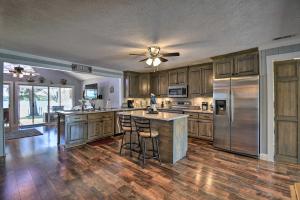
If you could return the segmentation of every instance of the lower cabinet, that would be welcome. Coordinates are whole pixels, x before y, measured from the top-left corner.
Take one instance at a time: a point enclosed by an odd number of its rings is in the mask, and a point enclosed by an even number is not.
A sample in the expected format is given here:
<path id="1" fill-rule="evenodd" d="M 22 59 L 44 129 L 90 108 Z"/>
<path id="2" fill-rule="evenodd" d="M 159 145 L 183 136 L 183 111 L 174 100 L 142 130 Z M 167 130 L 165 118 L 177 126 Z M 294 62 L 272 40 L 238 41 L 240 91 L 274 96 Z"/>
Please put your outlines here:
<path id="1" fill-rule="evenodd" d="M 87 135 L 87 121 L 77 121 L 75 122 L 68 122 L 67 121 L 65 131 L 66 129 L 66 146 L 69 147 L 80 145 L 85 143 Z"/>
<path id="2" fill-rule="evenodd" d="M 188 133 L 190 137 L 194 137 L 203 139 L 212 140 L 213 140 L 213 118 L 212 114 L 202 113 L 191 113 L 187 112 L 184 114 L 189 114 L 188 123 Z"/>
<path id="3" fill-rule="evenodd" d="M 111 118 L 104 118 L 103 121 L 103 137 L 105 137 L 110 136 L 114 134 L 114 118 L 112 117 L 113 118 L 109 117 Z"/>
<path id="4" fill-rule="evenodd" d="M 88 132 L 87 137 L 88 141 L 95 140 L 101 138 L 103 135 L 103 123 L 101 119 L 97 119 L 99 120 L 90 120 L 88 123 Z"/>
<path id="5" fill-rule="evenodd" d="M 78 115 L 74 115 L 66 116 L 65 121 L 65 144 L 67 148 L 75 146 L 82 145 L 90 141 L 96 140 L 105 137 L 110 136 L 114 134 L 114 112 L 103 112 L 99 113 L 88 114 Z"/>

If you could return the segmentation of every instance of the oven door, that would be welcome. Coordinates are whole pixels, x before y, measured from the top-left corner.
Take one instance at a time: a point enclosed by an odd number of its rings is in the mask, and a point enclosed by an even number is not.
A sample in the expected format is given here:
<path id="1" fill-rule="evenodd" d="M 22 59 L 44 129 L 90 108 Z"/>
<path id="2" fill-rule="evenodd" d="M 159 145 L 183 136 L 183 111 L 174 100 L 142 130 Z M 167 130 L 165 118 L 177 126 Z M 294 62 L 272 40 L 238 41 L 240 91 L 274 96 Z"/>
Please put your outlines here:
<path id="1" fill-rule="evenodd" d="M 187 95 L 187 87 L 185 86 L 170 86 L 168 90 L 168 97 L 185 97 L 186 99 Z"/>

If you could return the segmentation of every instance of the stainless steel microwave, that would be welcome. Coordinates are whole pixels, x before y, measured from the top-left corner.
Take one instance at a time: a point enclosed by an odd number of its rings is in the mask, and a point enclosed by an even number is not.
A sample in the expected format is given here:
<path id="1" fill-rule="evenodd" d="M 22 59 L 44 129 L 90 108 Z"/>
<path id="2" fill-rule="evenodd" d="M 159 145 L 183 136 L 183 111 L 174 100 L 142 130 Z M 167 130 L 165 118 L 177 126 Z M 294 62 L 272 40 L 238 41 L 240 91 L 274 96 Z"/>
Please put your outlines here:
<path id="1" fill-rule="evenodd" d="M 168 97 L 184 98 L 187 98 L 188 96 L 188 94 L 187 85 L 178 85 L 176 86 L 169 86 L 168 91 Z"/>

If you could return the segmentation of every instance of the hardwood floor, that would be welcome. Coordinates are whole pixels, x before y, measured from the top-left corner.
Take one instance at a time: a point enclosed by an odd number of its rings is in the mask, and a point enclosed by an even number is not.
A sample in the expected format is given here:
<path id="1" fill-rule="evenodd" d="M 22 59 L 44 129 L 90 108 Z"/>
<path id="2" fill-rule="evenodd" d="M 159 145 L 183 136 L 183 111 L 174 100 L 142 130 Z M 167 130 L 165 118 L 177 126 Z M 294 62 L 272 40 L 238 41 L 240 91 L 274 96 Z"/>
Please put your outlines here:
<path id="1" fill-rule="evenodd" d="M 148 160 L 144 169 L 140 166 L 135 154 L 131 159 L 128 153 L 120 157 L 118 153 L 120 142 L 119 137 L 106 139 L 92 143 L 81 148 L 66 150 L 56 147 L 56 128 L 40 127 L 45 135 L 8 141 L 6 145 L 7 158 L 1 162 L 0 171 L 1 175 L 0 182 L 0 199 L 123 199 L 289 199 L 289 186 L 295 182 L 300 182 L 300 166 L 293 164 L 272 163 L 232 154 L 216 150 L 207 142 L 196 139 L 189 139 L 189 145 L 188 156 L 174 165 L 166 164 L 159 165 L 157 161 Z"/>

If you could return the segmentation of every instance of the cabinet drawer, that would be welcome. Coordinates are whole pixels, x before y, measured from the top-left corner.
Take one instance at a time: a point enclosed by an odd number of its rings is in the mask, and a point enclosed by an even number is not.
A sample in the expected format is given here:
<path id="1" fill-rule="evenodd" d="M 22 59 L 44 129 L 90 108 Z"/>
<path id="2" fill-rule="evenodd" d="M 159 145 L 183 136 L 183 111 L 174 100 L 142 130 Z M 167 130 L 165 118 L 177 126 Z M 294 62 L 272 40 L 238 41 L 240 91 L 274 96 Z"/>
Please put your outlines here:
<path id="1" fill-rule="evenodd" d="M 88 117 L 89 120 L 99 119 L 103 118 L 102 117 L 101 113 L 96 113 L 98 114 L 89 114 Z"/>
<path id="2" fill-rule="evenodd" d="M 114 116 L 114 112 L 104 112 L 106 113 L 102 113 L 102 118 L 113 118 Z"/>
<path id="3" fill-rule="evenodd" d="M 198 113 L 188 112 L 186 112 L 184 113 L 189 115 L 189 119 L 190 118 L 198 119 L 199 115 Z"/>
<path id="4" fill-rule="evenodd" d="M 211 121 L 213 120 L 213 115 L 211 114 L 199 114 L 199 120 L 201 121 L 203 120 L 208 121 L 206 120 Z"/>
<path id="5" fill-rule="evenodd" d="M 71 122 L 82 121 L 86 121 L 87 119 L 87 115 L 71 115 L 70 117 L 69 115 L 66 119 L 66 120 L 68 123 Z"/>

